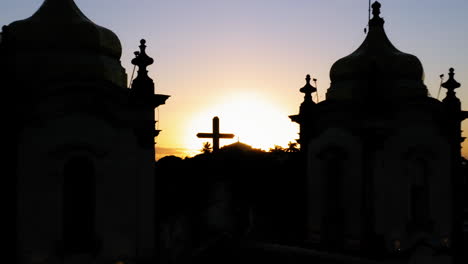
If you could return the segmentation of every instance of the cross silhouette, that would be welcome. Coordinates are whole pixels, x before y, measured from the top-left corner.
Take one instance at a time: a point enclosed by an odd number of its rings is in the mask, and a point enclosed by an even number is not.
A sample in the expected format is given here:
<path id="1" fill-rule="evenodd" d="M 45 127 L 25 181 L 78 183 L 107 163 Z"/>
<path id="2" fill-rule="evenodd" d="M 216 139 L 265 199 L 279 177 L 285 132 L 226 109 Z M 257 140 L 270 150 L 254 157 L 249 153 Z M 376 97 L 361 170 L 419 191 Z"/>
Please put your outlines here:
<path id="1" fill-rule="evenodd" d="M 219 119 L 216 115 L 213 119 L 212 132 L 213 133 L 198 133 L 197 136 L 199 138 L 212 138 L 213 140 L 213 152 L 218 151 L 219 149 L 219 139 L 222 138 L 232 138 L 236 135 L 232 134 L 223 134 L 219 133 Z"/>

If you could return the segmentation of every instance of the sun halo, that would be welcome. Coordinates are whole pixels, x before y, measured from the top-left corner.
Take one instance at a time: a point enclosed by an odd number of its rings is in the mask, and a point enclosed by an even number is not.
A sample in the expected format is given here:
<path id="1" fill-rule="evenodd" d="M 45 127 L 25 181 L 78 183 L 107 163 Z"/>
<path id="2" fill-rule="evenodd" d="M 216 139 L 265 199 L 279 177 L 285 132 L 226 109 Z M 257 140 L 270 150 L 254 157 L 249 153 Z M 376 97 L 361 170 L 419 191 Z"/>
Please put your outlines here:
<path id="1" fill-rule="evenodd" d="M 201 150 L 203 142 L 207 141 L 211 143 L 211 139 L 203 138 L 197 138 L 196 134 L 200 132 L 212 133 L 212 118 L 217 115 L 220 120 L 220 133 L 232 133 L 236 136 L 232 139 L 220 139 L 220 146 L 233 143 L 238 140 L 255 148 L 267 150 L 275 145 L 279 145 L 285 147 L 290 141 L 295 142 L 298 136 L 298 126 L 289 119 L 287 110 L 278 105 L 270 103 L 265 99 L 257 94 L 248 93 L 246 94 L 238 94 L 231 96 L 226 96 L 221 102 L 194 114 L 187 130 L 188 132 L 185 139 L 186 145 L 192 151 Z"/>

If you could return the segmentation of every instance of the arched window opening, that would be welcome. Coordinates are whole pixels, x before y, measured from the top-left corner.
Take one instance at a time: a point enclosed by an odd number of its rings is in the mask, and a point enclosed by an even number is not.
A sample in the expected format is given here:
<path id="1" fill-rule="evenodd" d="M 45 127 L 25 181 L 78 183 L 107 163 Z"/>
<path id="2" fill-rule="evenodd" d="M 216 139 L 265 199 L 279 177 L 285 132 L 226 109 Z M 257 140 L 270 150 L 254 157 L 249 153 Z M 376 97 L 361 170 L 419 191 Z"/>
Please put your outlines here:
<path id="1" fill-rule="evenodd" d="M 429 188 L 428 177 L 430 172 L 429 170 L 427 161 L 421 158 L 414 158 L 408 161 L 408 170 L 410 182 L 409 191 L 409 231 L 411 232 L 432 231 L 432 223 L 430 215 Z"/>
<path id="2" fill-rule="evenodd" d="M 322 164 L 322 171 L 321 173 L 324 186 L 325 195 L 323 196 L 321 234 L 321 241 L 322 245 L 330 249 L 338 249 L 342 248 L 344 241 L 344 214 L 343 193 L 344 185 L 343 187 L 344 162 L 347 157 L 347 153 L 340 147 L 332 146 L 321 152 L 318 156 Z"/>
<path id="3" fill-rule="evenodd" d="M 68 255 L 75 254 L 92 253 L 95 248 L 95 231 L 96 189 L 95 168 L 93 163 L 88 157 L 76 157 L 71 159 L 65 164 L 63 174 L 64 178 L 63 195 L 63 240 L 64 254 Z"/>

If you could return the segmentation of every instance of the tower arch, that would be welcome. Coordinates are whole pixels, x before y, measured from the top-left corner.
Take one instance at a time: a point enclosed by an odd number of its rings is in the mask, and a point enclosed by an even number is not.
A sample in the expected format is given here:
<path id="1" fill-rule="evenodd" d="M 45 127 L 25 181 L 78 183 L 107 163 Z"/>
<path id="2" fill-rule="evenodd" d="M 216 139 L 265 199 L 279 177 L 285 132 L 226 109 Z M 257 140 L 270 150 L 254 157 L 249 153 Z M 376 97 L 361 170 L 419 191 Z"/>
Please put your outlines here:
<path id="1" fill-rule="evenodd" d="M 451 205 L 451 179 L 446 175 L 451 175 L 452 171 L 451 164 L 450 146 L 446 139 L 439 134 L 434 127 L 428 125 L 421 124 L 410 127 L 399 128 L 397 133 L 386 141 L 383 148 L 383 152 L 379 159 L 381 166 L 376 167 L 376 174 L 380 177 L 375 183 L 376 197 L 374 205 L 376 212 L 376 231 L 385 235 L 387 242 L 398 239 L 404 248 L 410 247 L 413 242 L 423 237 L 439 238 L 450 233 L 451 227 L 451 217 L 453 209 Z"/>
<path id="2" fill-rule="evenodd" d="M 62 222 L 63 254 L 95 253 L 96 249 L 96 235 L 95 228 L 96 206 L 96 171 L 95 162 L 89 156 L 81 155 L 76 155 L 69 158 L 64 162 L 62 175 L 63 177 L 63 201 L 62 206 L 63 218 Z"/>
<path id="3" fill-rule="evenodd" d="M 359 236 L 360 228 L 359 212 L 361 205 L 360 194 L 361 186 L 361 161 L 362 145 L 361 140 L 344 128 L 338 127 L 330 127 L 308 143 L 307 176 L 307 185 L 308 189 L 307 208 L 308 215 L 307 226 L 310 240 L 327 244 L 332 243 L 331 247 L 341 247 L 349 240 L 355 239 Z"/>

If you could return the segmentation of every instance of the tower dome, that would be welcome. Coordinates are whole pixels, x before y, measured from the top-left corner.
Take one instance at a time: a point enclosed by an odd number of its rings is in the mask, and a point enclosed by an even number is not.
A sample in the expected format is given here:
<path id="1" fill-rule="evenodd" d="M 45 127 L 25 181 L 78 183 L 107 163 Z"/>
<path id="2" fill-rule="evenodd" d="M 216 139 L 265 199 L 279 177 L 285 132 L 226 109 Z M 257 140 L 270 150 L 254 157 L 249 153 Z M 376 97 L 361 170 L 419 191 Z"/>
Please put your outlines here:
<path id="1" fill-rule="evenodd" d="M 122 48 L 118 37 L 110 30 L 95 24 L 83 14 L 72 0 L 45 0 L 40 8 L 29 18 L 11 23 L 4 33 L 4 39 L 10 41 L 18 56 L 21 66 L 21 72 L 27 72 L 36 76 L 41 80 L 76 80 L 108 80 L 120 86 L 126 87 L 126 74 L 120 63 Z"/>
<path id="2" fill-rule="evenodd" d="M 373 12 L 373 17 L 369 22 L 369 31 L 364 41 L 357 50 L 345 57 L 340 59 L 334 63 L 330 71 L 331 86 L 327 92 L 327 99 L 361 101 L 371 98 L 382 97 L 394 99 L 401 99 L 427 96 L 427 89 L 423 82 L 424 78 L 424 71 L 421 63 L 416 56 L 402 52 L 395 48 L 386 35 L 383 25 L 385 21 L 379 16 L 381 4 L 375 1 L 372 6 Z"/>

